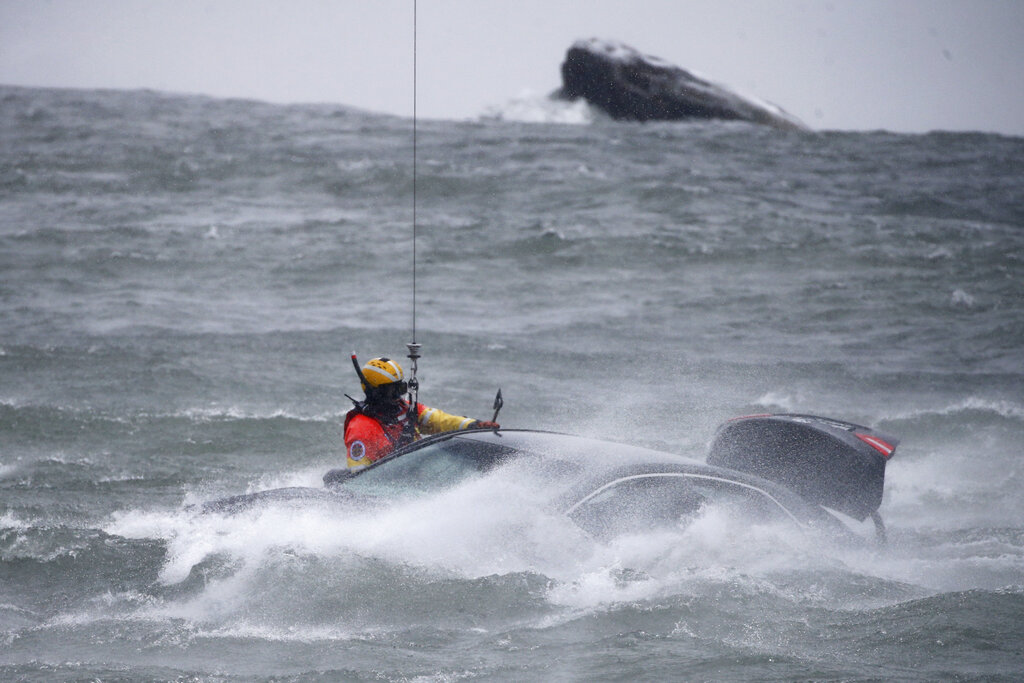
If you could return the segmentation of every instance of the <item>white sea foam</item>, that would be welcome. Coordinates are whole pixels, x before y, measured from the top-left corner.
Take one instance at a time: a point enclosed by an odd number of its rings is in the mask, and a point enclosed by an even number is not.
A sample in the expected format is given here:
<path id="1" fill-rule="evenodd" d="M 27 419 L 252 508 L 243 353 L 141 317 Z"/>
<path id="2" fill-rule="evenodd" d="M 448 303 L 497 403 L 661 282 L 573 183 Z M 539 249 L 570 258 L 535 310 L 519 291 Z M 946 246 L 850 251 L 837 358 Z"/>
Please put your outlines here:
<path id="1" fill-rule="evenodd" d="M 170 417 L 175 418 L 182 417 L 201 422 L 211 422 L 235 420 L 259 420 L 286 419 L 304 422 L 333 422 L 343 419 L 344 413 L 331 412 L 303 413 L 285 409 L 261 410 L 236 406 L 214 406 L 209 406 L 188 408 L 163 414 L 154 414 L 150 417 Z"/>
<path id="2" fill-rule="evenodd" d="M 957 289 L 952 292 L 950 302 L 953 307 L 965 308 L 969 309 L 975 307 L 975 297 L 968 293 L 962 289 Z"/>
<path id="3" fill-rule="evenodd" d="M 599 115 L 583 100 L 569 101 L 561 100 L 527 90 L 503 104 L 489 107 L 478 117 L 483 120 L 509 121 L 531 123 L 589 124 Z"/>
<path id="4" fill-rule="evenodd" d="M 263 642 L 307 643 L 322 641 L 335 642 L 359 638 L 364 640 L 372 637 L 373 631 L 347 629 L 342 626 L 328 626 L 305 624 L 298 627 L 294 625 L 277 626 L 241 619 L 222 627 L 207 629 L 196 629 L 192 635 L 196 638 L 254 639 Z M 161 615 L 166 610 L 151 610 L 154 616 Z"/>
<path id="5" fill-rule="evenodd" d="M 543 507 L 539 488 L 502 476 L 492 476 L 434 495 L 374 511 L 279 504 L 233 515 L 174 512 L 131 512 L 117 515 L 107 532 L 129 537 L 161 538 L 167 542 L 167 559 L 159 577 L 166 584 L 180 583 L 211 558 L 220 558 L 231 571 L 213 574 L 198 597 L 159 608 L 164 615 L 204 623 L 224 620 L 251 599 L 262 572 L 273 572 L 292 558 L 318 557 L 338 566 L 371 557 L 393 567 L 418 567 L 432 574 L 472 579 L 526 572 L 544 575 L 553 581 L 548 597 L 552 604 L 572 611 L 600 609 L 611 603 L 648 599 L 692 590 L 695 583 L 756 577 L 797 567 L 828 567 L 835 563 L 811 540 L 792 525 L 751 524 L 713 506 L 686 527 L 622 536 L 606 543 L 592 539 L 566 517 Z M 333 631 L 323 637 L 341 637 Z"/>
<path id="6" fill-rule="evenodd" d="M 980 396 L 972 395 L 955 402 L 940 406 L 915 408 L 889 416 L 890 419 L 899 420 L 908 420 L 935 415 L 936 416 L 948 416 L 971 411 L 988 412 L 996 414 L 1002 417 L 1020 420 L 1024 419 L 1024 403 L 1002 399 L 993 399 Z"/>
<path id="7" fill-rule="evenodd" d="M 442 580 L 470 581 L 525 572 L 549 578 L 545 598 L 554 610 L 536 616 L 535 627 L 551 627 L 623 604 L 709 594 L 726 586 L 732 595 L 770 596 L 796 604 L 873 608 L 941 591 L 1024 583 L 1024 549 L 1012 539 L 985 538 L 937 549 L 922 541 L 910 541 L 897 523 L 890 547 L 854 546 L 828 542 L 786 523 L 753 523 L 712 505 L 687 524 L 648 532 L 622 535 L 604 543 L 589 536 L 563 515 L 544 507 L 544 487 L 502 471 L 434 495 L 371 510 L 333 505 L 278 503 L 235 514 L 199 514 L 186 510 L 118 513 L 105 531 L 126 537 L 163 539 L 168 546 L 160 580 L 168 585 L 201 578 L 201 588 L 183 598 L 124 607 L 140 618 L 192 624 L 189 637 L 249 637 L 274 641 L 333 641 L 368 637 L 375 623 L 329 620 L 323 615 L 302 617 L 302 607 L 293 607 L 288 577 L 316 574 L 309 586 L 311 604 L 356 591 L 377 572 L 397 572 L 404 584 Z M 279 483 L 300 483 L 313 473 L 311 469 L 280 476 Z M 865 581 L 878 590 L 864 594 Z"/>
<path id="8" fill-rule="evenodd" d="M 538 504 L 535 493 L 507 482 L 499 487 L 486 478 L 436 495 L 374 511 L 327 509 L 318 506 L 281 504 L 233 515 L 133 511 L 116 515 L 108 532 L 132 538 L 160 538 L 168 541 L 168 558 L 160 578 L 169 584 L 183 580 L 193 567 L 212 554 L 225 554 L 246 564 L 259 564 L 266 555 L 287 548 L 295 552 L 330 556 L 350 554 L 383 558 L 389 561 L 452 571 L 469 577 L 534 569 L 556 573 L 560 563 L 552 558 L 566 558 L 571 551 L 563 534 L 553 543 L 548 539 L 559 526 L 580 542 L 583 534 L 564 518 L 552 517 Z M 510 535 L 517 541 L 511 550 L 507 545 Z M 445 543 L 438 544 L 438 533 L 444 533 Z"/>
<path id="9" fill-rule="evenodd" d="M 754 401 L 755 405 L 763 407 L 767 410 L 782 412 L 793 412 L 796 406 L 802 402 L 802 398 L 785 393 L 775 392 L 767 392 Z"/>
<path id="10" fill-rule="evenodd" d="M 578 609 L 585 609 L 609 604 L 661 598 L 666 596 L 699 592 L 699 586 L 709 583 L 743 583 L 753 592 L 772 590 L 768 575 L 795 569 L 832 567 L 836 562 L 822 548 L 820 540 L 787 523 L 752 523 L 720 507 L 710 506 L 686 525 L 639 534 L 622 535 L 605 544 L 596 544 L 588 558 L 577 565 L 579 574 L 575 580 L 558 583 L 548 594 L 553 603 Z"/>
<path id="11" fill-rule="evenodd" d="M 12 512 L 4 512 L 0 517 L 0 528 L 13 529 L 26 529 L 30 527 L 30 525 L 17 518 Z"/>
<path id="12" fill-rule="evenodd" d="M 7 463 L 0 463 L 0 479 L 4 479 L 14 475 L 14 474 L 18 469 L 18 465 L 14 463 L 9 464 Z"/>

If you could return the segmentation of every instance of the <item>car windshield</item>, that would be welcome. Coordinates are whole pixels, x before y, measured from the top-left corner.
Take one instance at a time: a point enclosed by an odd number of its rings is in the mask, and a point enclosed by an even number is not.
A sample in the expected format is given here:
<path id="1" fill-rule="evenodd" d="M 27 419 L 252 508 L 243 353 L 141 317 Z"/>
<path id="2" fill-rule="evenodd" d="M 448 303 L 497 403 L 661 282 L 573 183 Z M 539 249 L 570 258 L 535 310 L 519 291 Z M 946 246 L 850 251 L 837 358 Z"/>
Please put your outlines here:
<path id="1" fill-rule="evenodd" d="M 492 444 L 454 438 L 428 444 L 363 471 L 344 482 L 345 489 L 377 497 L 392 499 L 427 493 L 449 487 L 489 470 L 515 453 L 514 449 L 497 444 Z"/>

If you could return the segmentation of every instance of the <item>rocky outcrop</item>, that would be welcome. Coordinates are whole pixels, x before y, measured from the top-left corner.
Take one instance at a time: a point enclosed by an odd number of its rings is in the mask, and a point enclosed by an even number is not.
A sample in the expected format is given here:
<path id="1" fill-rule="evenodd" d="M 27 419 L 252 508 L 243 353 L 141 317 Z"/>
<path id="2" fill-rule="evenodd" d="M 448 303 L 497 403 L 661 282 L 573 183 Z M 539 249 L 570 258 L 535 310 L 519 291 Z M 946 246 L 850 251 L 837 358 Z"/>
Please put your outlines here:
<path id="1" fill-rule="evenodd" d="M 622 120 L 653 121 L 699 119 L 718 119 L 748 121 L 784 129 L 808 129 L 799 120 L 777 107 L 742 96 L 720 85 L 703 80 L 685 70 L 658 58 L 645 55 L 626 45 L 614 41 L 591 39 L 578 41 L 571 46 L 561 67 L 563 86 L 554 96 L 572 100 L 582 98 L 613 118 Z"/>

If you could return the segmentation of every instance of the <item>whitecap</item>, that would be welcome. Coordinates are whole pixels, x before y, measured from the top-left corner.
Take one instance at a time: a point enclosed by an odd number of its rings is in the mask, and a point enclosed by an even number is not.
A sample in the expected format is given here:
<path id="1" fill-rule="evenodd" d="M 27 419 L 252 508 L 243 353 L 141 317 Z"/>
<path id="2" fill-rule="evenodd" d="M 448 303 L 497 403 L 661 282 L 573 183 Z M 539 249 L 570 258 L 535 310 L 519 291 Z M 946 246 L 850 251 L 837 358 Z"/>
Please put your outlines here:
<path id="1" fill-rule="evenodd" d="M 951 304 L 953 307 L 966 308 L 974 308 L 976 301 L 974 297 L 962 289 L 955 289 L 951 295 Z"/>
<path id="2" fill-rule="evenodd" d="M 593 122 L 596 116 L 595 112 L 584 100 L 570 101 L 561 100 L 527 90 L 516 97 L 500 105 L 491 105 L 479 116 L 480 120 L 509 121 L 527 123 L 550 123 L 584 125 Z"/>

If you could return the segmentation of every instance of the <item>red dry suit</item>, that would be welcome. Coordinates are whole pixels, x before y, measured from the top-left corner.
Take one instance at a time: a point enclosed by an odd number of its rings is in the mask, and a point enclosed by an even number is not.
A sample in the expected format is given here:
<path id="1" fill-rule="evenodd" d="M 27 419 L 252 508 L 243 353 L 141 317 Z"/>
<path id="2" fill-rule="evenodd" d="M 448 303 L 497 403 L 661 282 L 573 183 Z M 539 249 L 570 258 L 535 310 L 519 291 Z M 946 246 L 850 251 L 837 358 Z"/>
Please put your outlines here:
<path id="1" fill-rule="evenodd" d="M 345 419 L 344 438 L 347 454 L 347 464 L 350 471 L 359 470 L 390 453 L 398 446 L 408 419 L 409 403 L 404 400 L 399 400 L 400 407 L 396 417 L 385 420 L 374 415 L 371 411 L 354 408 L 348 412 Z M 418 417 L 416 431 L 416 439 L 422 434 L 430 434 L 467 428 L 477 420 L 469 418 L 445 413 L 418 403 Z"/>

